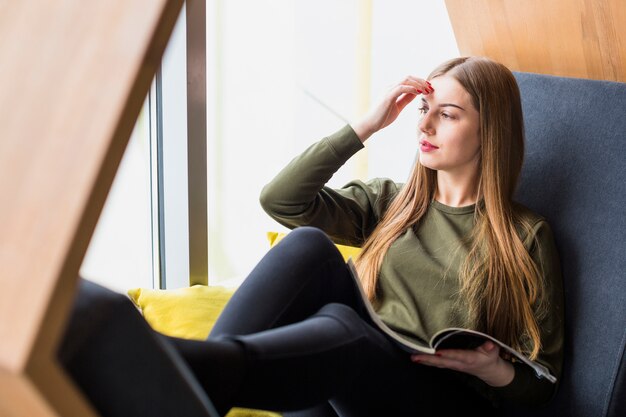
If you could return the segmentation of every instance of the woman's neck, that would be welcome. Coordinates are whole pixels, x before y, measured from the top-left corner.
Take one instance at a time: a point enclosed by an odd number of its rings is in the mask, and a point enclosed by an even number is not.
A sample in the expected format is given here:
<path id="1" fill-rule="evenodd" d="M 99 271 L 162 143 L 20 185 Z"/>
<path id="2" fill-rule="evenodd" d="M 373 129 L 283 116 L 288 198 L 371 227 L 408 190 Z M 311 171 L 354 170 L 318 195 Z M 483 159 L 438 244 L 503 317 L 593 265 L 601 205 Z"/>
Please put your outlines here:
<path id="1" fill-rule="evenodd" d="M 437 187 L 435 191 L 435 200 L 445 205 L 453 207 L 459 207 L 471 205 L 476 203 L 478 192 L 478 175 L 476 171 L 473 175 L 453 175 L 446 171 L 439 170 L 437 173 Z"/>

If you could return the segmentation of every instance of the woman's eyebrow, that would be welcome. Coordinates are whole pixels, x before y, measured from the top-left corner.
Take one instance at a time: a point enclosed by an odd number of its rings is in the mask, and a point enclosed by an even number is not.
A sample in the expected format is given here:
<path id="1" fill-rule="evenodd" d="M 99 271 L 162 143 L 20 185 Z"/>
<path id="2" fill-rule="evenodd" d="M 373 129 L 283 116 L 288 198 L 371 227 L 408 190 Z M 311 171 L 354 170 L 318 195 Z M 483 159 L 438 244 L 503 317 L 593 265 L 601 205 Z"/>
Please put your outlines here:
<path id="1" fill-rule="evenodd" d="M 442 103 L 437 106 L 439 107 L 455 107 L 461 110 L 465 111 L 465 109 L 455 104 L 451 103 Z M 422 102 L 427 105 L 428 105 L 428 103 L 426 99 L 424 98 L 422 98 Z"/>

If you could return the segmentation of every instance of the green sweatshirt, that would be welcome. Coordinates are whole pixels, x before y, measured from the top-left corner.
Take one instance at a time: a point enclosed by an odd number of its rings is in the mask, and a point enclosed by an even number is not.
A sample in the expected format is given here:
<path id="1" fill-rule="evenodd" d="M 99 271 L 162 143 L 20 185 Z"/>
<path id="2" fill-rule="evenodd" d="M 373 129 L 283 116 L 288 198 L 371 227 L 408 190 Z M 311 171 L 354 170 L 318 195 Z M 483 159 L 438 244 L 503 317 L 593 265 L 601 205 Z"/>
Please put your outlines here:
<path id="1" fill-rule="evenodd" d="M 385 323 L 408 339 L 426 341 L 437 331 L 447 327 L 468 327 L 462 301 L 459 297 L 459 270 L 470 248 L 461 241 L 473 228 L 475 205 L 452 208 L 434 200 L 418 227 L 410 228 L 393 243 L 384 257 L 379 276 L 377 312 Z M 280 223 L 290 228 L 307 225 L 322 228 L 336 243 L 360 246 L 369 235 L 402 185 L 387 179 L 376 179 L 366 182 L 354 181 L 337 190 L 324 186 L 334 173 L 364 146 L 348 124 L 336 133 L 314 144 L 293 160 L 261 192 L 261 203 L 266 212 Z M 519 211 L 533 224 L 532 233 L 520 233 L 527 249 L 541 271 L 545 274 L 550 311 L 540 323 L 542 350 L 537 361 L 547 366 L 556 377 L 560 379 L 563 353 L 563 298 L 559 258 L 550 227 L 545 220 L 519 204 Z M 543 379 L 537 379 L 530 367 L 514 362 L 515 376 L 512 382 L 504 387 L 491 387 L 478 378 L 465 374 L 459 375 L 471 386 L 494 403 L 541 405 L 549 401 L 554 393 L 556 386 Z"/>

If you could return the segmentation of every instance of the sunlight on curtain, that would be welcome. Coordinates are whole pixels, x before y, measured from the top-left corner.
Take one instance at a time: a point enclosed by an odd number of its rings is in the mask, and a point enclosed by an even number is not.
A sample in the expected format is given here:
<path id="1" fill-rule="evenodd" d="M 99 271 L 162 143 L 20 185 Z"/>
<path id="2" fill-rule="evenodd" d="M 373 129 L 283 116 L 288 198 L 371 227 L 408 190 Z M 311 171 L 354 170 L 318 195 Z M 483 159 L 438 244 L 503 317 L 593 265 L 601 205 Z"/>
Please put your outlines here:
<path id="1" fill-rule="evenodd" d="M 264 236 L 267 231 L 285 230 L 265 214 L 259 206 L 258 197 L 263 186 L 290 160 L 309 145 L 361 116 L 393 85 L 409 74 L 425 77 L 436 64 L 459 54 L 443 2 L 420 1 L 328 0 L 313 2 L 282 0 L 207 0 L 207 18 L 209 253 L 209 279 L 211 284 L 237 284 L 253 267 L 269 248 Z M 416 152 L 415 134 L 418 106 L 409 106 L 398 122 L 368 141 L 367 149 L 351 159 L 332 179 L 330 185 L 338 188 L 353 178 L 389 177 L 401 182 L 405 180 Z"/>

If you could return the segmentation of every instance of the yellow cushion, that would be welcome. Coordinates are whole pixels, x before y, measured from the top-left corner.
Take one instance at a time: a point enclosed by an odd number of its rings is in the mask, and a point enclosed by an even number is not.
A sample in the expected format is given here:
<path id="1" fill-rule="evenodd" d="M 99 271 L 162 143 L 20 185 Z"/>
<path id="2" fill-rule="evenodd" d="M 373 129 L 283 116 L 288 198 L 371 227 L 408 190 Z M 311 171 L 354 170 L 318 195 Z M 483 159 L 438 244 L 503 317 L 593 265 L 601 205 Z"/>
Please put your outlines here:
<path id="1" fill-rule="evenodd" d="M 273 412 L 261 410 L 246 409 L 242 408 L 232 408 L 225 417 L 281 417 L 281 414 Z"/>
<path id="2" fill-rule="evenodd" d="M 234 289 L 219 287 L 211 287 L 200 285 L 195 285 L 190 287 L 170 290 L 158 290 L 139 288 L 129 290 L 128 294 L 136 306 L 140 308 L 145 318 L 152 328 L 164 334 L 176 337 L 200 340 L 205 340 L 222 310 L 233 293 Z M 226 417 L 280 417 L 280 414 L 266 411 L 240 408 L 232 408 Z"/>
<path id="3" fill-rule="evenodd" d="M 246 409 L 242 408 L 232 408 L 225 417 L 281 417 L 281 414 L 273 412 L 261 410 Z"/>
<path id="4" fill-rule="evenodd" d="M 235 289 L 213 286 L 195 285 L 190 287 L 168 290 L 159 290 L 139 288 L 129 290 L 128 294 L 136 306 L 140 308 L 145 318 L 152 328 L 166 335 L 183 338 L 201 340 L 206 339 L 217 318 L 233 293 Z"/>
<path id="5" fill-rule="evenodd" d="M 168 290 L 160 290 L 141 288 L 129 289 L 128 294 L 137 307 L 139 307 L 148 323 L 156 330 L 164 334 L 181 338 L 202 340 L 206 338 L 222 310 L 236 289 L 213 286 L 195 285 L 190 287 Z M 336 245 L 344 258 L 355 257 L 359 254 L 360 248 L 341 245 Z M 272 247 L 285 237 L 286 233 L 268 232 L 267 237 Z"/>
<path id="6" fill-rule="evenodd" d="M 335 246 L 338 248 L 343 257 L 347 261 L 351 256 L 354 260 L 361 251 L 361 248 L 343 245 L 337 244 Z M 283 239 L 286 235 L 286 233 L 272 232 L 267 232 L 267 238 L 269 242 L 271 247 L 272 247 Z"/>

